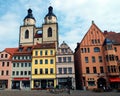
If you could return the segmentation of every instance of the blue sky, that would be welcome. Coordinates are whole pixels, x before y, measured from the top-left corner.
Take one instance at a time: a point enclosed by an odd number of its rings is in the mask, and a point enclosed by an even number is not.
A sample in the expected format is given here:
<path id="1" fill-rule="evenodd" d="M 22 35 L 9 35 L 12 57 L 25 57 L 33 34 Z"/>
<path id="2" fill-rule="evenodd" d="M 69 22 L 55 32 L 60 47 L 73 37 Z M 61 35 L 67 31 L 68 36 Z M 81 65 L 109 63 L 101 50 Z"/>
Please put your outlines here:
<path id="1" fill-rule="evenodd" d="M 48 11 L 48 8 L 50 5 L 53 6 L 54 10 L 53 8 L 54 13 L 57 17 L 59 26 L 59 38 L 60 44 L 64 41 L 70 46 L 73 52 L 77 44 L 78 41 L 79 43 L 88 30 L 91 24 L 91 23 L 93 19 L 95 23 L 102 31 L 106 30 L 111 31 L 120 32 L 120 0 L 0 0 L 0 51 L 4 50 L 5 48 L 14 47 L 18 47 L 19 37 L 19 29 L 22 24 L 23 26 L 23 20 L 26 15 L 27 15 L 27 11 L 30 7 L 33 11 L 33 16 L 35 17 L 36 21 L 36 25 L 37 27 L 41 27 L 43 22 L 44 22 L 44 18 Z"/>

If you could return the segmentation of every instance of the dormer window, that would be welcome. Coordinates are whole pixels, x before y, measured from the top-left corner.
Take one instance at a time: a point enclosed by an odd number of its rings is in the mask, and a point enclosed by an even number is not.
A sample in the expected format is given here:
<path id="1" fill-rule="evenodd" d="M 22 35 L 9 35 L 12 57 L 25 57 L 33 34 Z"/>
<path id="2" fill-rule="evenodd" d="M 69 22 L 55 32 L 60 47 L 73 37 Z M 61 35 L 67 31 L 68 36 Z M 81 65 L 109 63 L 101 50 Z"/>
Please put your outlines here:
<path id="1" fill-rule="evenodd" d="M 48 29 L 48 37 L 52 37 L 52 28 L 50 26 Z"/>
<path id="2" fill-rule="evenodd" d="M 28 39 L 29 37 L 29 31 L 27 29 L 25 32 L 25 39 Z"/>

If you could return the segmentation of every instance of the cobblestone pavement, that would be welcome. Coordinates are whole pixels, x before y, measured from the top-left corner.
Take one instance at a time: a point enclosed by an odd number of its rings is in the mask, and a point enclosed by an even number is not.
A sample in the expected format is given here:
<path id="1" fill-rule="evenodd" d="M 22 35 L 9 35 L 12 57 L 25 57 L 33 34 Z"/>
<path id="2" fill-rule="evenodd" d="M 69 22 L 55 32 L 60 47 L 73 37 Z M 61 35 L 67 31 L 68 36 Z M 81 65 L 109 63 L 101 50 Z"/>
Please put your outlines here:
<path id="1" fill-rule="evenodd" d="M 97 93 L 90 91 L 83 91 L 77 90 L 71 91 L 71 94 L 66 93 L 68 92 L 54 93 L 50 93 L 49 91 L 41 90 L 33 90 L 35 91 L 31 90 L 33 91 L 28 90 L 24 91 L 26 90 L 0 90 L 0 96 L 120 96 L 120 91 L 119 93 L 117 92 L 107 92 Z"/>

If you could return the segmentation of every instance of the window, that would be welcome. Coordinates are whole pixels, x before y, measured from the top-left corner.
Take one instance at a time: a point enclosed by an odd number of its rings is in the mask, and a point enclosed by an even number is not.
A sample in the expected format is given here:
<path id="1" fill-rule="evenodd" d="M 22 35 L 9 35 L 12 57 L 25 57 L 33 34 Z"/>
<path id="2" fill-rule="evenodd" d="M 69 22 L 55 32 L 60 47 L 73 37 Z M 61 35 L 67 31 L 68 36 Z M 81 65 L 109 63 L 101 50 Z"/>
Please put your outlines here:
<path id="1" fill-rule="evenodd" d="M 104 70 L 102 65 L 100 68 L 100 73 L 104 73 Z"/>
<path id="2" fill-rule="evenodd" d="M 63 68 L 63 73 L 66 74 L 67 74 L 67 68 Z"/>
<path id="3" fill-rule="evenodd" d="M 48 60 L 46 58 L 45 60 L 45 64 L 48 64 Z"/>
<path id="4" fill-rule="evenodd" d="M 28 71 L 28 75 L 31 75 L 31 71 Z"/>
<path id="5" fill-rule="evenodd" d="M 25 39 L 28 39 L 29 37 L 29 31 L 27 29 L 25 32 Z"/>
<path id="6" fill-rule="evenodd" d="M 15 63 L 13 63 L 13 67 L 15 67 Z"/>
<path id="7" fill-rule="evenodd" d="M 107 66 L 107 71 L 110 72 L 110 66 Z"/>
<path id="8" fill-rule="evenodd" d="M 20 74 L 23 75 L 23 71 L 22 70 Z"/>
<path id="9" fill-rule="evenodd" d="M 29 63 L 29 67 L 31 67 L 31 63 Z"/>
<path id="10" fill-rule="evenodd" d="M 5 65 L 5 62 L 2 62 L 2 67 L 6 66 Z"/>
<path id="11" fill-rule="evenodd" d="M 85 63 L 86 63 L 90 62 L 88 61 L 88 57 L 85 57 Z"/>
<path id="12" fill-rule="evenodd" d="M 35 64 L 38 64 L 38 60 L 35 60 Z"/>
<path id="13" fill-rule="evenodd" d="M 2 69 L 1 74 L 2 75 L 4 75 L 4 71 Z"/>
<path id="14" fill-rule="evenodd" d="M 117 48 L 115 46 L 114 48 L 115 52 L 117 52 Z"/>
<path id="15" fill-rule="evenodd" d="M 42 56 L 43 52 L 41 50 L 40 52 L 40 56 Z"/>
<path id="16" fill-rule="evenodd" d="M 92 56 L 92 62 L 95 63 L 96 62 L 95 57 L 96 56 Z"/>
<path id="17" fill-rule="evenodd" d="M 5 54 L 5 58 L 7 58 L 8 54 Z"/>
<path id="18" fill-rule="evenodd" d="M 16 71 L 16 75 L 19 75 L 19 71 Z"/>
<path id="19" fill-rule="evenodd" d="M 23 48 L 19 48 L 19 52 L 22 52 Z"/>
<path id="20" fill-rule="evenodd" d="M 116 57 L 116 61 L 120 60 L 119 59 L 117 55 Z"/>
<path id="21" fill-rule="evenodd" d="M 27 75 L 27 71 L 24 71 L 24 75 Z"/>
<path id="22" fill-rule="evenodd" d="M 88 53 L 90 53 L 90 48 L 86 48 L 88 49 Z"/>
<path id="23" fill-rule="evenodd" d="M 9 75 L 9 71 L 7 69 L 6 74 L 7 75 Z"/>
<path id="24" fill-rule="evenodd" d="M 72 67 L 69 67 L 68 69 L 68 73 L 71 74 L 72 74 Z"/>
<path id="25" fill-rule="evenodd" d="M 52 58 L 50 61 L 50 64 L 53 64 L 54 62 L 54 60 Z"/>
<path id="26" fill-rule="evenodd" d="M 19 63 L 17 63 L 17 67 L 19 67 Z"/>
<path id="27" fill-rule="evenodd" d="M 38 56 L 38 51 L 35 51 L 35 56 Z"/>
<path id="28" fill-rule="evenodd" d="M 15 75 L 15 71 L 12 71 L 12 75 L 14 76 Z"/>
<path id="29" fill-rule="evenodd" d="M 95 86 L 95 81 L 88 81 L 88 86 Z"/>
<path id="30" fill-rule="evenodd" d="M 58 68 L 58 73 L 61 74 L 62 74 L 62 68 Z"/>
<path id="31" fill-rule="evenodd" d="M 102 56 L 99 56 L 98 58 L 100 63 L 101 61 L 102 63 Z"/>
<path id="32" fill-rule="evenodd" d="M 66 62 L 66 57 L 63 57 L 63 62 Z"/>
<path id="33" fill-rule="evenodd" d="M 94 48 L 94 52 L 100 52 L 100 48 L 96 47 Z"/>
<path id="34" fill-rule="evenodd" d="M 52 37 L 52 28 L 50 26 L 48 29 L 48 37 Z"/>
<path id="35" fill-rule="evenodd" d="M 98 39 L 98 43 L 100 43 L 100 39 Z"/>
<path id="36" fill-rule="evenodd" d="M 107 45 L 107 50 L 112 50 L 112 45 Z"/>
<path id="37" fill-rule="evenodd" d="M 21 67 L 23 67 L 23 65 L 25 64 L 21 63 Z"/>
<path id="38" fill-rule="evenodd" d="M 9 66 L 9 62 L 7 62 L 7 68 Z"/>
<path id="39" fill-rule="evenodd" d="M 43 69 L 40 69 L 40 74 L 43 74 Z"/>
<path id="40" fill-rule="evenodd" d="M 93 67 L 93 73 L 97 73 L 96 67 Z"/>
<path id="41" fill-rule="evenodd" d="M 32 47 L 28 47 L 27 50 L 29 53 L 31 51 Z"/>
<path id="42" fill-rule="evenodd" d="M 36 68 L 34 71 L 35 74 L 38 74 L 38 70 Z"/>
<path id="43" fill-rule="evenodd" d="M 1 54 L 1 58 L 3 58 L 3 54 Z"/>
<path id="44" fill-rule="evenodd" d="M 92 44 L 94 44 L 94 40 L 91 40 Z"/>
<path id="45" fill-rule="evenodd" d="M 49 69 L 45 68 L 45 74 L 48 74 L 48 70 Z"/>
<path id="46" fill-rule="evenodd" d="M 27 63 L 25 63 L 25 67 L 27 67 Z"/>
<path id="47" fill-rule="evenodd" d="M 58 57 L 58 62 L 61 63 L 62 62 L 62 58 L 60 57 Z"/>
<path id="48" fill-rule="evenodd" d="M 40 60 L 40 64 L 43 64 L 43 60 Z"/>
<path id="49" fill-rule="evenodd" d="M 71 62 L 71 57 L 68 57 L 68 62 Z"/>
<path id="50" fill-rule="evenodd" d="M 53 68 L 50 68 L 50 74 L 51 74 L 55 73 L 53 72 Z"/>
<path id="51" fill-rule="evenodd" d="M 53 50 L 50 50 L 50 55 L 53 55 Z"/>
<path id="52" fill-rule="evenodd" d="M 86 73 L 90 73 L 89 68 L 90 67 L 86 67 Z"/>
<path id="53" fill-rule="evenodd" d="M 48 55 L 48 51 L 46 49 L 45 51 L 45 55 Z"/>

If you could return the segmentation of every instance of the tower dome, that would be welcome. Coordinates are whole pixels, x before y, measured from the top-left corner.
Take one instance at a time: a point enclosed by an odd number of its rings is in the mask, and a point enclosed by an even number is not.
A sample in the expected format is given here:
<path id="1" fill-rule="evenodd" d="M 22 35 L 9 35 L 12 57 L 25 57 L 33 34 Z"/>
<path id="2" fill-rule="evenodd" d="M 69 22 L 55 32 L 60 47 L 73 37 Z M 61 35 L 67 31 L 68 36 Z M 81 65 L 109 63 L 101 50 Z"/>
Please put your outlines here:
<path id="1" fill-rule="evenodd" d="M 56 16 L 53 12 L 53 7 L 51 6 L 49 6 L 48 11 L 48 13 L 45 17 L 45 23 L 56 23 L 57 21 L 57 17 Z"/>
<path id="2" fill-rule="evenodd" d="M 32 11 L 31 9 L 28 9 L 28 14 L 27 15 L 24 19 L 24 25 L 35 25 L 36 20 L 35 19 L 33 16 Z"/>

